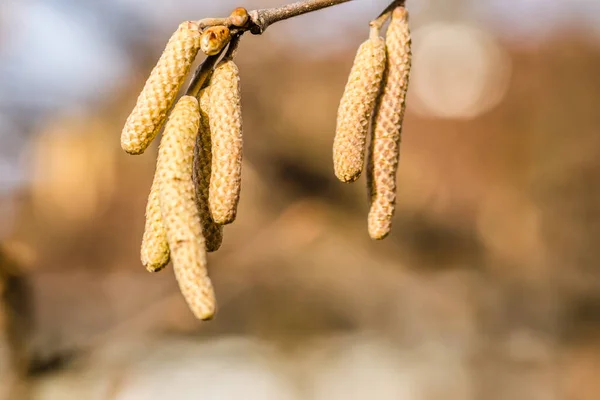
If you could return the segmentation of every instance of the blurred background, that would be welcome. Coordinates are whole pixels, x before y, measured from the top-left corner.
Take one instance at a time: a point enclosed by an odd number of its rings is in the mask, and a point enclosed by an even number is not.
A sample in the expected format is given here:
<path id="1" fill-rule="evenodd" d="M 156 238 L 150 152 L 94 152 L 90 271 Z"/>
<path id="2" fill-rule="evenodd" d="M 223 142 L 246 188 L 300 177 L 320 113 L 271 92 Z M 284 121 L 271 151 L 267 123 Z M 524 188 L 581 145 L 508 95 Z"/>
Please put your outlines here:
<path id="1" fill-rule="evenodd" d="M 368 21 L 387 5 L 387 0 L 355 1 L 272 26 L 262 37 L 244 36 L 237 58 L 242 77 L 245 148 L 242 196 L 237 221 L 226 228 L 223 248 L 208 257 L 220 307 L 215 321 L 196 322 L 180 295 L 170 267 L 158 274 L 147 274 L 139 260 L 145 205 L 154 169 L 157 143 L 142 156 L 126 156 L 119 144 L 121 128 L 166 41 L 180 21 L 227 15 L 233 7 L 259 8 L 284 4 L 283 0 L 202 1 L 102 0 L 3 0 L 0 9 L 0 399 L 214 399 L 575 400 L 600 399 L 600 106 L 600 3 L 595 0 L 408 0 L 415 48 L 399 175 L 399 201 L 392 234 L 384 242 L 371 242 L 366 230 L 367 202 L 364 177 L 351 186 L 337 182 L 333 174 L 331 150 L 337 107 L 357 47 L 368 35 Z"/>

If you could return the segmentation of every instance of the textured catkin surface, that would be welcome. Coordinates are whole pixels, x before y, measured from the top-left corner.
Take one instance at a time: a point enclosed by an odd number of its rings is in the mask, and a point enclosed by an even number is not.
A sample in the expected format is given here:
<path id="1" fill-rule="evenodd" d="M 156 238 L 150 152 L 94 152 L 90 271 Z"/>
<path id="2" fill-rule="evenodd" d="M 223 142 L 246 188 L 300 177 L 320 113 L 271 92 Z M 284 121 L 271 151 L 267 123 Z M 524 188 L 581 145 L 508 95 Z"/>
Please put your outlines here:
<path id="1" fill-rule="evenodd" d="M 382 239 L 388 235 L 391 229 L 392 219 L 395 210 L 396 196 L 396 177 L 399 160 L 401 134 L 411 63 L 411 43 L 407 12 L 403 7 L 399 7 L 394 10 L 392 20 L 386 34 L 387 60 L 387 66 L 380 96 L 376 108 L 373 124 L 373 134 L 370 146 L 368 165 L 368 177 L 367 181 L 371 205 L 368 220 L 368 228 L 370 236 L 374 239 Z"/>
<path id="2" fill-rule="evenodd" d="M 141 249 L 141 259 L 142 263 L 149 272 L 156 272 L 162 270 L 168 263 L 170 259 L 170 253 L 163 221 L 162 215 L 160 210 L 159 195 L 161 176 L 161 167 L 157 163 L 157 167 L 151 189 L 146 209 L 146 220 Z"/>
<path id="3" fill-rule="evenodd" d="M 200 47 L 201 36 L 196 23 L 188 21 L 180 24 L 177 30 L 170 38 L 157 64 L 152 71 L 142 91 L 132 112 L 128 117 L 121 135 L 121 147 L 129 154 L 142 154 L 159 132 L 197 54 Z"/>
<path id="4" fill-rule="evenodd" d="M 215 312 L 216 304 L 213 287 L 207 273 L 207 266 L 205 242 L 202 232 L 200 217 L 196 204 L 195 186 L 192 177 L 194 147 L 200 122 L 200 113 L 197 98 L 190 96 L 183 96 L 176 105 L 167 123 L 159 149 L 159 162 L 162 166 L 163 173 L 160 188 L 160 207 L 163 218 L 175 274 L 182 293 L 194 315 L 200 319 L 211 319 Z"/>
<path id="5" fill-rule="evenodd" d="M 219 64 L 215 70 L 211 80 L 209 116 L 212 146 L 212 172 L 209 190 L 209 205 L 212 217 L 215 222 L 222 225 L 231 223 L 235 220 L 240 193 L 241 185 L 242 151 L 242 126 L 240 80 L 238 68 L 233 61 L 227 60 Z"/>
<path id="6" fill-rule="evenodd" d="M 206 249 L 210 252 L 218 250 L 221 245 L 223 237 L 223 227 L 214 222 L 210 213 L 208 202 L 211 173 L 212 154 L 211 145 L 211 135 L 208 111 L 210 99 L 210 86 L 200 92 L 200 126 L 196 140 L 194 151 L 194 163 L 193 178 L 195 183 L 197 204 L 201 221 L 203 234 L 206 241 Z"/>
<path id="7" fill-rule="evenodd" d="M 386 65 L 386 52 L 384 39 L 372 34 L 369 40 L 365 41 L 358 49 L 338 110 L 336 133 L 334 140 L 333 151 L 334 170 L 337 178 L 343 182 L 352 182 L 359 178 L 362 171 L 364 160 L 366 139 L 377 96 L 379 92 Z"/>

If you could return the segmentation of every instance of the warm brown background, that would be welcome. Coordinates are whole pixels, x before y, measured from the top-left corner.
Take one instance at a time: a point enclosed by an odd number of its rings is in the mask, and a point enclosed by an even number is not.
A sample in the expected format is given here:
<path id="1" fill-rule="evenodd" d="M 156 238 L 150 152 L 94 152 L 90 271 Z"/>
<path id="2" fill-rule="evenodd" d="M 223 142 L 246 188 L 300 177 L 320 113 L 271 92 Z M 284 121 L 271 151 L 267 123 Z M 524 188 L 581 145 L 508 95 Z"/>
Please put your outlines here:
<path id="1" fill-rule="evenodd" d="M 178 292 L 170 267 L 155 276 L 145 272 L 138 259 L 146 199 L 153 174 L 156 144 L 142 157 L 126 156 L 119 147 L 120 128 L 169 33 L 142 44 L 129 42 L 134 61 L 127 84 L 90 106 L 42 115 L 26 132 L 32 143 L 23 157 L 32 174 L 31 183 L 1 197 L 2 207 L 13 216 L 0 261 L 3 299 L 0 385 L 6 389 L 17 375 L 26 380 L 21 389 L 35 399 L 155 399 L 166 389 L 171 398 L 332 399 L 507 399 L 600 399 L 600 163 L 600 42 L 579 29 L 560 29 L 541 41 L 495 38 L 512 63 L 508 90 L 497 107 L 470 118 L 439 118 L 409 109 L 404 130 L 399 178 L 399 202 L 392 235 L 382 243 L 369 240 L 366 229 L 367 204 L 363 178 L 351 186 L 337 182 L 332 171 L 331 151 L 337 106 L 356 46 L 363 40 L 364 29 L 348 31 L 342 45 L 309 57 L 317 41 L 296 45 L 274 30 L 269 36 L 244 38 L 238 60 L 242 75 L 245 148 L 242 197 L 237 222 L 226 228 L 224 246 L 208 258 L 219 301 L 219 316 L 209 324 L 195 321 Z M 423 10 L 414 30 L 429 23 Z"/>

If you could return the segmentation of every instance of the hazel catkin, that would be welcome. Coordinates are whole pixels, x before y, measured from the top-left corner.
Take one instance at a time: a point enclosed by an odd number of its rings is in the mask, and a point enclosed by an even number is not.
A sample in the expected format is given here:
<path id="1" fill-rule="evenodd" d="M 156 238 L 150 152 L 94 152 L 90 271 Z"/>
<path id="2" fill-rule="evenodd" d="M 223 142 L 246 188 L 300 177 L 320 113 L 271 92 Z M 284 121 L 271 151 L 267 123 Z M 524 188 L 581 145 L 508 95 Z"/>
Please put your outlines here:
<path id="1" fill-rule="evenodd" d="M 208 275 L 205 242 L 202 232 L 200 217 L 196 205 L 196 194 L 192 178 L 193 162 L 193 151 L 200 122 L 200 114 L 198 100 L 192 96 L 183 96 L 176 104 L 167 123 L 159 149 L 159 161 L 163 166 L 163 172 L 160 188 L 160 206 L 175 273 L 181 291 L 190 308 L 196 317 L 203 320 L 212 318 L 215 312 L 216 304 L 213 287 Z"/>
<path id="2" fill-rule="evenodd" d="M 201 36 L 196 22 L 187 21 L 180 24 L 169 40 L 157 64 L 152 71 L 142 91 L 132 112 L 128 117 L 121 135 L 121 146 L 128 154 L 142 154 L 157 135 L 165 121 L 168 112 L 171 107 L 200 48 Z"/>
<path id="3" fill-rule="evenodd" d="M 370 38 L 359 47 L 338 109 L 337 125 L 333 148 L 334 174 L 343 182 L 352 182 L 358 179 L 363 169 L 366 139 L 370 123 L 386 65 L 386 52 L 384 39 L 379 36 L 379 29 L 372 28 Z"/>
<path id="4" fill-rule="evenodd" d="M 212 167 L 209 191 L 209 206 L 213 220 L 220 225 L 229 224 L 235 220 L 240 193 L 241 185 L 242 151 L 242 125 L 241 102 L 240 81 L 238 68 L 232 60 L 226 59 L 215 68 L 211 81 L 209 114 L 212 149 Z"/>
<path id="5" fill-rule="evenodd" d="M 392 20 L 386 34 L 387 65 L 381 93 L 376 108 L 373 124 L 373 133 L 370 146 L 368 166 L 368 187 L 371 205 L 368 218 L 368 229 L 370 236 L 374 239 L 383 239 L 389 234 L 395 209 L 396 197 L 396 177 L 399 161 L 401 133 L 404 115 L 411 64 L 411 41 L 408 23 L 408 13 L 404 7 L 398 7 L 393 11 Z"/>
<path id="6" fill-rule="evenodd" d="M 161 167 L 157 163 L 157 167 L 148 199 L 146 210 L 146 220 L 141 249 L 141 259 L 142 263 L 149 272 L 157 272 L 163 269 L 168 263 L 170 259 L 170 252 L 162 217 L 160 209 L 159 195 L 161 176 Z"/>
<path id="7" fill-rule="evenodd" d="M 211 135 L 208 111 L 210 99 L 210 86 L 199 93 L 200 115 L 200 125 L 194 150 L 194 162 L 193 175 L 196 191 L 196 197 L 197 205 L 201 221 L 203 234 L 206 241 L 206 250 L 210 252 L 216 251 L 220 248 L 223 237 L 223 227 L 214 222 L 210 213 L 208 202 L 209 200 L 209 188 L 211 176 L 212 148 L 211 150 Z"/>

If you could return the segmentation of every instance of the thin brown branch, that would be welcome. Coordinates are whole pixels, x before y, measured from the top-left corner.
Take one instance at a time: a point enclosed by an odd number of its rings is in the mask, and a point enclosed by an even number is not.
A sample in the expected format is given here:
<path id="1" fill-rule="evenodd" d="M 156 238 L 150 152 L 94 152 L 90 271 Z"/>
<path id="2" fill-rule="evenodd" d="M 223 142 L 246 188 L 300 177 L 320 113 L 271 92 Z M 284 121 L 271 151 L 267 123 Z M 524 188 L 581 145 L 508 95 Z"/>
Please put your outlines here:
<path id="1" fill-rule="evenodd" d="M 229 22 L 228 18 L 205 18 L 197 22 L 200 29 L 201 30 L 202 30 L 208 27 L 213 26 L 220 25 L 229 26 Z"/>
<path id="2" fill-rule="evenodd" d="M 186 95 L 197 96 L 205 85 L 208 78 L 212 72 L 213 69 L 221 54 L 209 56 L 200 64 L 194 74 L 186 91 Z"/>
<path id="3" fill-rule="evenodd" d="M 371 27 L 376 28 L 374 29 L 380 30 L 385 23 L 390 17 L 392 13 L 395 8 L 400 6 L 404 6 L 407 0 L 395 0 L 390 3 L 386 9 L 382 11 L 378 18 L 370 22 Z"/>
<path id="4" fill-rule="evenodd" d="M 197 21 L 201 30 L 211 26 L 219 25 L 228 26 L 236 39 L 235 45 L 230 47 L 229 55 L 232 56 L 237 46 L 239 39 L 244 32 L 249 30 L 252 34 L 261 34 L 271 25 L 277 22 L 333 6 L 338 5 L 352 1 L 353 0 L 302 0 L 284 6 L 248 11 L 249 21 L 243 26 L 232 24 L 231 16 L 226 18 L 207 18 Z M 207 57 L 205 61 L 199 66 L 194 75 L 186 92 L 188 95 L 197 95 L 205 85 L 206 79 L 210 74 L 217 60 L 223 55 L 223 50 L 219 55 Z M 372 21 L 371 26 L 376 27 L 380 29 L 390 15 L 392 10 L 397 6 L 404 5 L 407 0 L 392 0 L 390 4 L 381 14 L 377 19 Z"/>
<path id="5" fill-rule="evenodd" d="M 224 54 L 223 59 L 229 60 L 233 59 L 237 51 L 238 47 L 241 37 L 242 33 L 238 33 L 240 34 L 237 34 L 232 38 L 230 43 L 227 49 L 227 52 Z"/>
<path id="6" fill-rule="evenodd" d="M 344 3 L 351 1 L 352 0 L 306 0 L 304 1 L 300 1 L 284 6 L 273 8 L 254 10 L 249 12 L 251 23 L 250 31 L 254 34 L 262 34 L 271 24 L 294 17 Z"/>

